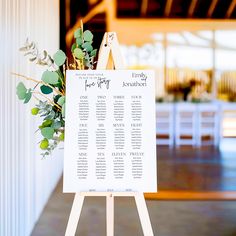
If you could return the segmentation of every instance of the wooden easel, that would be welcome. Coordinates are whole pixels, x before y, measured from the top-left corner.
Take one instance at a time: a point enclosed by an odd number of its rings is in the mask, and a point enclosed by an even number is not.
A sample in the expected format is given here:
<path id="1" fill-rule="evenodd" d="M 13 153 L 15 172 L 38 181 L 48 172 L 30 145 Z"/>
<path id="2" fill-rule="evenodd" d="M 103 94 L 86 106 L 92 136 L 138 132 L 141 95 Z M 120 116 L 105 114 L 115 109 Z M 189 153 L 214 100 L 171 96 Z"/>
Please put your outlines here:
<path id="1" fill-rule="evenodd" d="M 66 231 L 65 236 L 75 236 L 77 226 L 81 212 L 83 204 L 84 198 L 88 196 L 102 196 L 106 197 L 106 226 L 107 236 L 114 236 L 114 197 L 134 197 L 136 204 L 144 235 L 145 236 L 154 236 L 145 200 L 143 193 L 139 192 L 80 192 L 76 193 L 74 199 L 70 215 Z M 114 62 L 115 69 L 124 69 L 124 65 L 122 59 L 121 53 L 119 48 L 119 44 L 117 38 L 116 33 L 112 32 L 105 33 L 100 49 L 98 61 L 97 65 L 97 69 L 106 69 L 109 59 L 110 53 L 112 53 L 113 62 Z"/>

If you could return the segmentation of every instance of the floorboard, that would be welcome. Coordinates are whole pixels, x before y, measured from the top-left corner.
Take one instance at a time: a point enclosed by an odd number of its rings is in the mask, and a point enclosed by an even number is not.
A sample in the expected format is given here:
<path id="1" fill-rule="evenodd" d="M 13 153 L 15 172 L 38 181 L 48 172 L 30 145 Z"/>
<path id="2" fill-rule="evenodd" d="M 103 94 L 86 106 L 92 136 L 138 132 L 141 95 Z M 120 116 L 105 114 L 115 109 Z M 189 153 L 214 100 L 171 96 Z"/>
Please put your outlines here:
<path id="1" fill-rule="evenodd" d="M 227 144 L 222 147 L 217 147 L 209 146 L 198 148 L 186 147 L 174 148 L 170 149 L 165 146 L 157 146 L 157 156 L 158 190 L 163 191 L 174 191 L 172 190 L 181 191 L 181 190 L 188 191 L 202 192 L 211 191 L 236 191 L 236 139 L 227 140 Z"/>
<path id="2" fill-rule="evenodd" d="M 147 201 L 147 204 L 152 225 L 155 236 L 236 236 L 236 201 L 158 201 Z M 61 180 L 49 201 L 46 207 L 34 229 L 31 236 L 63 236 L 65 231 L 74 195 L 62 193 L 62 182 Z M 77 229 L 76 236 L 105 236 L 105 198 L 101 197 L 86 197 L 80 220 Z M 133 198 L 128 198 L 123 197 L 119 198 L 115 198 L 115 236 L 143 236 L 135 203 Z"/>

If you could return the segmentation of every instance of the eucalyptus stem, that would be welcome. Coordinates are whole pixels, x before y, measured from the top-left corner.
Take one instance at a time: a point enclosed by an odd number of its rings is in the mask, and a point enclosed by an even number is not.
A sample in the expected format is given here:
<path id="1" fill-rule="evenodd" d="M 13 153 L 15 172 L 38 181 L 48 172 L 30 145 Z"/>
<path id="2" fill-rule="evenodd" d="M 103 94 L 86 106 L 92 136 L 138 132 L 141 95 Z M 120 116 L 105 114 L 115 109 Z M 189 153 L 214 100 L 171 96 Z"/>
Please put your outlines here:
<path id="1" fill-rule="evenodd" d="M 42 81 L 39 81 L 29 77 L 16 73 L 10 73 L 13 75 L 18 76 L 27 80 L 32 81 L 38 84 L 42 84 L 46 86 L 51 88 L 54 92 L 62 96 L 64 95 L 63 93 L 56 89 L 52 86 L 49 84 Z"/>
<path id="2" fill-rule="evenodd" d="M 74 62 L 75 68 L 76 69 L 77 69 L 77 65 L 76 60 L 74 54 L 73 55 L 72 53 Z"/>
<path id="3" fill-rule="evenodd" d="M 59 105 L 55 103 L 50 99 L 43 94 L 37 91 L 33 91 L 32 93 L 39 94 L 40 95 L 49 101 L 51 105 L 56 106 L 60 111 L 61 109 L 61 107 Z"/>
<path id="4" fill-rule="evenodd" d="M 57 72 L 59 76 L 59 78 L 62 84 L 63 90 L 65 88 L 64 84 L 65 84 L 63 80 L 63 75 L 60 69 L 58 69 Z M 64 95 L 64 94 L 63 93 L 63 95 Z"/>

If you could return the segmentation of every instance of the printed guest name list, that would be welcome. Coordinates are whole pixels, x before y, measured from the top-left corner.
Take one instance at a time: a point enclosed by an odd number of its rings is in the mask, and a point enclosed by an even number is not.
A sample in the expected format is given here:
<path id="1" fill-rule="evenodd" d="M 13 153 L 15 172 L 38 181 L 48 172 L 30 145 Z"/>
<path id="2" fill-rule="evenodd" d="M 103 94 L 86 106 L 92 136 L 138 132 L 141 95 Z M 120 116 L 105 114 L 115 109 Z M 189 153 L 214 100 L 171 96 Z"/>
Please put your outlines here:
<path id="1" fill-rule="evenodd" d="M 67 72 L 66 89 L 66 114 L 65 137 L 64 178 L 64 192 L 97 191 L 128 191 L 157 192 L 155 129 L 155 94 L 154 75 L 153 71 L 145 70 L 110 70 L 80 71 L 72 70 Z"/>

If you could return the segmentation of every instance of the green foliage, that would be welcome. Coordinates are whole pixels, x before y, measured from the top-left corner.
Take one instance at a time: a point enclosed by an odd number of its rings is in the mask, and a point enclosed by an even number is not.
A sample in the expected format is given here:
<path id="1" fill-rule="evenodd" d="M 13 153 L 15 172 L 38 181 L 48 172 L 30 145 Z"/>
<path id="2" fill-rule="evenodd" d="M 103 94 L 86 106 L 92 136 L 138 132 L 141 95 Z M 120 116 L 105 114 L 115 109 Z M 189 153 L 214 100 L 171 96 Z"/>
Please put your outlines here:
<path id="1" fill-rule="evenodd" d="M 81 37 L 82 33 L 82 31 L 79 27 L 74 33 L 74 37 L 77 38 Z"/>
<path id="2" fill-rule="evenodd" d="M 41 54 L 37 48 L 36 44 L 33 42 L 31 42 L 27 39 L 23 47 L 22 46 L 19 50 L 24 53 L 24 56 L 29 56 L 29 60 L 30 62 L 34 62 L 39 65 L 43 66 L 47 66 L 49 67 L 53 65 L 53 60 L 49 54 L 44 50 Z"/>
<path id="3" fill-rule="evenodd" d="M 42 74 L 42 80 L 46 83 L 54 85 L 58 83 L 59 76 L 58 75 L 55 71 L 51 71 L 47 70 Z"/>
<path id="4" fill-rule="evenodd" d="M 71 46 L 71 51 L 73 54 L 76 47 L 76 43 L 73 43 L 72 48 Z"/>
<path id="5" fill-rule="evenodd" d="M 60 134 L 59 139 L 60 141 L 64 141 L 64 132 Z"/>
<path id="6" fill-rule="evenodd" d="M 16 90 L 17 95 L 20 100 L 24 100 L 26 96 L 27 90 L 25 86 L 22 82 L 19 82 L 16 88 L 17 92 Z"/>
<path id="7" fill-rule="evenodd" d="M 40 142 L 40 147 L 42 150 L 46 150 L 48 148 L 49 144 L 48 138 L 47 140 L 46 138 L 44 139 Z"/>
<path id="8" fill-rule="evenodd" d="M 61 96 L 58 100 L 57 102 L 61 107 L 65 102 L 65 96 Z"/>
<path id="9" fill-rule="evenodd" d="M 40 148 L 45 151 L 42 154 L 43 157 L 50 155 L 60 142 L 64 141 L 64 139 L 66 96 L 65 72 L 69 69 L 93 69 L 94 67 L 97 50 L 93 48 L 93 35 L 91 31 L 87 30 L 83 32 L 83 27 L 78 29 L 74 33 L 74 42 L 71 48 L 72 56 L 74 57 L 67 57 L 65 53 L 61 50 L 59 50 L 51 57 L 45 50 L 40 53 L 35 43 L 28 40 L 27 39 L 24 45 L 20 50 L 24 55 L 28 57 L 30 61 L 42 66 L 46 66 L 47 68 L 43 73 L 40 80 L 31 79 L 25 76 L 18 75 L 24 79 L 34 81 L 35 85 L 28 89 L 21 81 L 16 88 L 16 93 L 19 99 L 25 103 L 29 102 L 33 94 L 38 101 L 34 108 L 31 109 L 31 115 L 37 115 L 42 119 L 42 123 L 39 127 L 39 129 L 43 138 L 40 143 Z M 68 58 L 74 58 L 71 64 Z"/>
<path id="10" fill-rule="evenodd" d="M 62 126 L 62 125 L 61 121 L 55 121 L 51 126 L 52 128 L 56 130 L 61 128 Z"/>
<path id="11" fill-rule="evenodd" d="M 90 42 L 85 42 L 82 46 L 87 52 L 91 52 L 93 49 L 93 48 Z"/>
<path id="12" fill-rule="evenodd" d="M 64 119 L 65 115 L 65 102 L 62 106 L 62 116 Z"/>
<path id="13" fill-rule="evenodd" d="M 24 103 L 28 103 L 30 100 L 32 96 L 32 93 L 30 88 L 25 95 L 25 98 Z"/>
<path id="14" fill-rule="evenodd" d="M 54 61 L 57 66 L 61 66 L 65 63 L 66 59 L 66 55 L 62 50 L 58 50 L 53 56 Z"/>
<path id="15" fill-rule="evenodd" d="M 18 97 L 20 100 L 24 100 L 24 103 L 28 103 L 30 100 L 32 96 L 32 91 L 31 89 L 27 89 L 23 83 L 21 82 L 19 82 L 16 88 L 16 93 Z"/>
<path id="16" fill-rule="evenodd" d="M 31 114 L 33 115 L 37 115 L 39 111 L 39 108 L 35 107 L 31 109 Z"/>
<path id="17" fill-rule="evenodd" d="M 87 30 L 84 32 L 84 41 L 91 42 L 92 42 L 93 38 L 93 33 L 92 35 L 91 31 Z"/>
<path id="18" fill-rule="evenodd" d="M 76 44 L 81 47 L 81 46 L 83 43 L 83 39 L 81 38 L 76 38 Z"/>
<path id="19" fill-rule="evenodd" d="M 54 134 L 54 129 L 51 127 L 46 127 L 41 129 L 41 133 L 43 136 L 44 137 L 47 139 L 52 139 Z"/>
<path id="20" fill-rule="evenodd" d="M 52 125 L 53 121 L 51 120 L 46 120 L 42 123 L 42 127 L 50 127 Z"/>
<path id="21" fill-rule="evenodd" d="M 79 69 L 83 69 L 87 68 L 89 69 L 93 69 L 94 63 L 94 58 L 96 57 L 97 51 L 95 48 L 93 51 L 93 45 L 92 47 L 93 39 L 93 34 L 88 30 L 82 32 L 82 28 L 81 30 L 80 28 L 75 31 L 74 35 L 76 42 L 72 45 L 71 50 L 75 59 L 75 63 L 76 61 L 74 68 Z"/>
<path id="22" fill-rule="evenodd" d="M 44 119 L 51 119 L 51 120 L 55 118 L 56 116 L 56 112 L 53 110 L 51 110 L 49 114 L 47 116 L 46 115 Z"/>
<path id="23" fill-rule="evenodd" d="M 41 88 L 40 89 L 43 94 L 49 94 L 53 92 L 53 89 L 52 88 L 48 86 L 43 85 L 39 87 Z"/>
<path id="24" fill-rule="evenodd" d="M 91 53 L 92 58 L 93 57 L 96 57 L 97 51 L 97 49 L 94 49 Z"/>
<path id="25" fill-rule="evenodd" d="M 82 50 L 79 48 L 75 48 L 74 50 L 74 54 L 77 59 L 81 59 L 80 60 L 84 58 L 84 54 Z"/>

